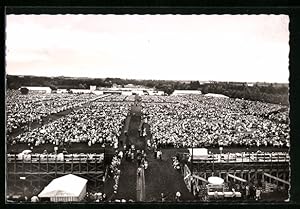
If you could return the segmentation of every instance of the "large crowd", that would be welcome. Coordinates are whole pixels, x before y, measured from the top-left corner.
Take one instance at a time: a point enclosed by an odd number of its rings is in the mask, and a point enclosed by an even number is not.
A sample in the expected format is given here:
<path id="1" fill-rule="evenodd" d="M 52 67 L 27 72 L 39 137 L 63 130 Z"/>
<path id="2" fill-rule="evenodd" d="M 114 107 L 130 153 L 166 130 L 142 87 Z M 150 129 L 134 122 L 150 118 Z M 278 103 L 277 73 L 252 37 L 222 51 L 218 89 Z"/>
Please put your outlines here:
<path id="1" fill-rule="evenodd" d="M 161 148 L 168 147 L 190 147 L 249 146 L 266 146 L 289 147 L 289 108 L 281 105 L 239 99 L 208 97 L 201 95 L 188 95 L 184 96 L 141 96 L 143 117 L 148 118 L 144 120 L 150 125 L 152 138 L 147 146 L 154 148 L 154 158 L 162 159 L 162 153 Z M 27 144 L 31 147 L 46 144 L 52 144 L 58 146 L 71 147 L 73 143 L 84 143 L 91 147 L 95 144 L 108 145 L 118 150 L 118 139 L 131 106 L 135 100 L 135 96 L 118 95 L 68 94 L 32 94 L 24 95 L 14 91 L 8 91 L 6 105 L 8 134 L 15 129 L 26 126 L 30 123 L 61 111 L 72 109 L 68 114 L 46 123 L 37 128 L 25 131 L 16 137 L 8 138 L 7 142 L 11 144 Z M 117 194 L 120 177 L 120 165 L 124 154 L 125 159 L 131 161 L 137 160 L 139 168 L 147 169 L 149 165 L 144 151 L 135 151 L 133 147 L 116 153 L 112 160 L 110 167 L 110 177 L 114 179 L 113 191 Z M 93 198 L 98 202 L 105 201 L 107 197 L 101 193 L 96 193 Z M 174 158 L 172 167 L 180 172 L 181 167 L 178 159 Z M 162 192 L 162 202 L 166 199 Z M 176 201 L 180 199 L 180 195 L 176 195 Z M 141 135 L 145 136 L 147 134 L 144 130 Z M 232 188 L 238 191 L 240 188 Z M 245 186 L 245 195 L 247 196 Z"/>
<path id="2" fill-rule="evenodd" d="M 49 143 L 57 145 L 66 145 L 70 146 L 74 143 L 86 143 L 90 146 L 97 143 L 100 144 L 106 144 L 114 147 L 118 147 L 118 137 L 120 136 L 124 121 L 128 113 L 130 105 L 129 103 L 109 102 L 104 102 L 94 101 L 79 109 L 74 110 L 67 115 L 33 130 L 20 134 L 15 138 L 11 139 L 10 143 L 26 143 L 31 146 L 38 146 L 41 144 L 45 144 Z"/>
<path id="3" fill-rule="evenodd" d="M 266 146 L 289 147 L 289 108 L 279 105 L 239 99 L 208 97 L 201 95 L 187 95 L 183 96 L 142 96 L 142 111 L 151 128 L 153 146 L 161 147 L 169 146 L 176 147 L 229 146 Z M 25 131 L 15 138 L 9 138 L 9 143 L 26 143 L 37 146 L 44 143 L 61 144 L 70 144 L 78 142 L 83 142 L 89 145 L 106 142 L 116 147 L 123 123 L 136 96 L 115 95 L 71 94 L 33 94 L 23 95 L 15 91 L 7 91 L 7 129 L 8 135 L 14 129 L 25 125 L 36 120 L 41 120 L 48 115 L 76 107 L 81 106 L 81 108 L 76 108 L 67 115 L 33 130 Z"/>
<path id="4" fill-rule="evenodd" d="M 99 98 L 97 101 L 110 102 L 134 102 L 135 98 L 134 95 L 125 95 L 114 94 L 110 95 L 106 97 Z"/>
<path id="5" fill-rule="evenodd" d="M 289 147 L 289 125 L 288 108 L 280 105 L 237 99 L 209 97 L 199 95 L 191 95 L 187 96 L 176 96 L 177 104 L 169 103 L 143 103 L 143 110 L 144 116 L 148 118 L 148 123 L 150 124 L 153 142 L 157 146 L 187 147 L 220 146 L 268 146 Z"/>
<path id="6" fill-rule="evenodd" d="M 145 96 L 147 95 L 142 95 L 141 98 L 144 104 L 145 103 L 177 103 L 181 101 L 179 100 L 183 99 L 179 96 L 161 96 L 149 95 Z"/>
<path id="7" fill-rule="evenodd" d="M 90 100 L 96 99 L 99 96 L 91 94 L 80 94 L 82 95 L 74 94 L 42 94 L 38 93 L 22 94 L 18 91 L 12 90 L 8 90 L 6 93 L 6 110 L 7 118 L 6 123 L 7 133 L 10 134 L 14 130 L 18 128 L 22 128 L 26 130 L 30 124 L 36 121 L 40 121 L 44 118 L 52 114 L 58 113 L 72 108 L 78 107 Z"/>

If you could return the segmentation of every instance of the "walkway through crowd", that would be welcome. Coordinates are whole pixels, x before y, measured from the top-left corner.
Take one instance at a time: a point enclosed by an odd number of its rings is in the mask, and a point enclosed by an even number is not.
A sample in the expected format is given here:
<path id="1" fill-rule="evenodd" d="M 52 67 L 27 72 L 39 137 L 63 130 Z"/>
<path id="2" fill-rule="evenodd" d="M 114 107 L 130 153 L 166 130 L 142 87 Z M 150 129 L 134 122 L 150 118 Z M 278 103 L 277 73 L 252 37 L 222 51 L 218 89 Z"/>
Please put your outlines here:
<path id="1" fill-rule="evenodd" d="M 180 192 L 184 200 L 192 200 L 194 199 L 192 195 L 187 189 L 181 175 L 180 171 L 175 170 L 172 166 L 172 157 L 176 155 L 176 150 L 172 149 L 163 150 L 162 159 L 157 158 L 152 150 L 148 150 L 146 140 L 149 137 L 140 136 L 139 131 L 142 116 L 140 103 L 139 105 L 134 104 L 131 109 L 130 113 L 127 118 L 124 127 L 123 132 L 120 138 L 121 143 L 118 149 L 123 150 L 122 146 L 126 144 L 126 148 L 132 148 L 133 144 L 135 152 L 145 151 L 147 160 L 149 165 L 147 169 L 143 168 L 139 169 L 137 158 L 131 159 L 127 159 L 123 158 L 120 168 L 121 173 L 118 190 L 116 194 L 112 195 L 111 199 L 123 199 L 128 200 L 152 202 L 152 201 L 159 202 L 161 201 L 161 196 L 163 195 L 165 201 L 174 201 L 176 192 Z M 150 133 L 149 126 L 146 126 L 147 130 L 146 132 Z"/>

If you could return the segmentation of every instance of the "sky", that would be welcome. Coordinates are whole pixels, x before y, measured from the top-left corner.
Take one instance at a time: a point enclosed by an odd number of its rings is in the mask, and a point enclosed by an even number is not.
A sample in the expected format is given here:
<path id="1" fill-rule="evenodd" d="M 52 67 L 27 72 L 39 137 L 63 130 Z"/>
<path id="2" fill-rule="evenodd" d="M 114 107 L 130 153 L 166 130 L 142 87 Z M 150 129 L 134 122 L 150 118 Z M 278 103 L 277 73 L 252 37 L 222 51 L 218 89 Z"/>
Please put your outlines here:
<path id="1" fill-rule="evenodd" d="M 13 75 L 61 76 L 104 78 L 108 77 L 136 79 L 191 80 L 209 81 L 266 82 L 288 83 L 289 75 L 289 17 L 285 15 L 6 15 L 6 74 Z"/>

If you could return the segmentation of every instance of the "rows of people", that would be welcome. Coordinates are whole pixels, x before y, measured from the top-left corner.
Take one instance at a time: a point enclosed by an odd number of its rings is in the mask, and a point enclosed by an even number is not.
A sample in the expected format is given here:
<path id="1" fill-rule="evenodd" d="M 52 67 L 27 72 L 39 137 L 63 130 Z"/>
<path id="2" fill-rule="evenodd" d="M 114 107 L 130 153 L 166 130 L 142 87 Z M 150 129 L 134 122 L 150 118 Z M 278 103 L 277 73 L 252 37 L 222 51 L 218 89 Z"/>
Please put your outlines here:
<path id="1" fill-rule="evenodd" d="M 112 94 L 112 95 L 107 96 L 109 97 L 103 97 L 98 100 L 98 101 L 113 102 L 134 102 L 134 95 L 127 95 Z"/>
<path id="2" fill-rule="evenodd" d="M 141 97 L 143 102 L 146 103 L 177 103 L 182 99 L 183 99 L 182 97 L 178 96 L 164 96 L 148 95 L 142 95 Z"/>
<path id="3" fill-rule="evenodd" d="M 80 94 L 82 95 L 74 94 L 44 94 L 38 93 L 22 94 L 18 91 L 8 90 L 6 94 L 6 109 L 7 117 L 6 124 L 8 134 L 10 134 L 14 129 L 26 127 L 32 122 L 41 120 L 49 115 L 57 113 L 73 108 L 78 107 L 90 100 L 100 97 L 92 94 Z"/>
<path id="4" fill-rule="evenodd" d="M 289 146 L 289 122 L 280 120 L 280 118 L 274 118 L 278 113 L 283 114 L 288 118 L 288 108 L 277 105 L 242 100 L 219 98 L 200 96 L 183 96 L 178 104 L 164 103 L 143 103 L 143 114 L 148 118 L 148 122 L 151 128 L 153 140 L 158 146 L 189 147 L 216 146 L 276 146 L 280 147 Z"/>
<path id="5" fill-rule="evenodd" d="M 57 145 L 66 145 L 71 146 L 72 143 L 86 143 L 90 146 L 97 143 L 100 144 L 106 144 L 114 147 L 118 147 L 118 138 L 121 134 L 121 130 L 130 106 L 128 103 L 112 103 L 93 101 L 86 106 L 73 111 L 67 115 L 56 120 L 41 127 L 28 132 L 24 132 L 16 137 L 11 139 L 10 143 L 25 143 L 31 146 L 38 146 L 41 144 L 45 144 L 49 143 Z"/>
<path id="6" fill-rule="evenodd" d="M 121 151 L 116 151 L 116 154 L 113 156 L 110 167 L 110 173 L 109 177 L 112 177 L 114 179 L 114 183 L 113 188 L 114 194 L 116 194 L 118 190 L 119 185 L 119 181 L 121 172 L 119 167 L 120 167 L 123 156 L 123 152 Z"/>

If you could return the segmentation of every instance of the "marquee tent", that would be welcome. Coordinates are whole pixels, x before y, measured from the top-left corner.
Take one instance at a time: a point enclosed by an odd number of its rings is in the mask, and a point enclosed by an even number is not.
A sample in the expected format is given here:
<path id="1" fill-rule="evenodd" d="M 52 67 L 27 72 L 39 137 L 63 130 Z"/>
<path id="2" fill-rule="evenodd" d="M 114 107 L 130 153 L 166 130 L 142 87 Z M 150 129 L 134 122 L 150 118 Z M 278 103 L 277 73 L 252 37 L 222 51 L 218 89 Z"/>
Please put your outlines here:
<path id="1" fill-rule="evenodd" d="M 87 180 L 83 178 L 76 176 L 72 174 L 69 174 L 55 179 L 50 182 L 42 191 L 38 196 L 40 198 L 50 198 L 51 203 L 52 202 L 75 202 L 80 201 L 84 198 L 86 194 L 86 190 Z"/>
<path id="2" fill-rule="evenodd" d="M 208 178 L 208 182 L 211 184 L 218 185 L 220 185 L 224 183 L 224 180 L 221 178 L 216 176 L 212 176 Z"/>

